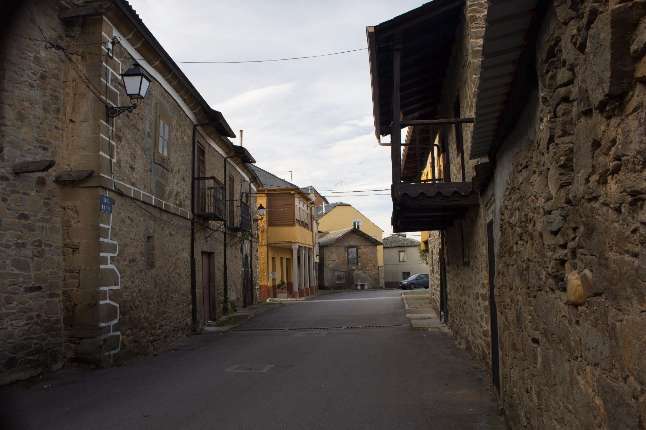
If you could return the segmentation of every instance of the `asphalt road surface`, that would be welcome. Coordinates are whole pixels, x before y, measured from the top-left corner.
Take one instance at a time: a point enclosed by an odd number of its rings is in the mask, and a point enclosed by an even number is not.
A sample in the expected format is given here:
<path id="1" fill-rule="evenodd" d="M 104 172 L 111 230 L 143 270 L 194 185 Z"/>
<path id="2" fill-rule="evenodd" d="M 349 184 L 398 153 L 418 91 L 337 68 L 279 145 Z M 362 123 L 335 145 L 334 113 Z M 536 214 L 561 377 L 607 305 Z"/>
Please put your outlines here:
<path id="1" fill-rule="evenodd" d="M 223 334 L 206 334 L 192 337 L 172 351 L 134 361 L 123 367 L 99 370 L 63 370 L 36 382 L 16 384 L 0 389 L 0 428 L 7 429 L 290 429 L 505 429 L 488 386 L 487 377 L 464 352 L 455 347 L 451 338 L 441 331 L 414 330 L 409 327 L 398 291 L 363 291 L 328 294 L 308 301 L 276 305 L 235 329 Z"/>

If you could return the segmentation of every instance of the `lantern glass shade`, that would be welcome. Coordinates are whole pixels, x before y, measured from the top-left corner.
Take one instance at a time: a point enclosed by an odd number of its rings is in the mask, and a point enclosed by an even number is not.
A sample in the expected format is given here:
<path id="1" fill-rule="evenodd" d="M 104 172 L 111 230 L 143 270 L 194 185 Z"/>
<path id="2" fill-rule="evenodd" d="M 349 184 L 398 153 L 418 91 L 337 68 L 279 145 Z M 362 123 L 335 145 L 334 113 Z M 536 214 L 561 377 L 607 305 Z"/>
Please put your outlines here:
<path id="1" fill-rule="evenodd" d="M 149 88 L 151 79 L 148 74 L 140 65 L 135 63 L 126 72 L 122 74 L 122 77 L 126 93 L 131 99 L 136 100 L 144 98 Z"/>
<path id="2" fill-rule="evenodd" d="M 257 213 L 260 218 L 264 218 L 266 210 L 262 204 L 260 204 L 257 209 Z"/>

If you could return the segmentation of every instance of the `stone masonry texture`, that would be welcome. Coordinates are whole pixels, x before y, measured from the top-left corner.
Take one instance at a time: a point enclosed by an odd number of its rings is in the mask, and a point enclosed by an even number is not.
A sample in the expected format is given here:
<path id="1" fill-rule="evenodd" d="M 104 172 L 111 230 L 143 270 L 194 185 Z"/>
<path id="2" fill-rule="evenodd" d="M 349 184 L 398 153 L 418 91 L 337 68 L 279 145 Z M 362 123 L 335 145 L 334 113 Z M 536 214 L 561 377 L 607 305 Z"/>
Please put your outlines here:
<path id="1" fill-rule="evenodd" d="M 132 64 L 131 42 L 138 36 L 116 12 L 110 12 L 110 2 L 98 2 L 114 21 L 96 15 L 60 20 L 59 11 L 76 3 L 32 0 L 10 7 L 0 46 L 0 289 L 0 385 L 74 362 L 109 365 L 134 355 L 156 353 L 205 324 L 202 252 L 211 252 L 215 312 L 210 318 L 222 316 L 224 305 L 224 269 L 228 274 L 229 309 L 243 307 L 243 259 L 249 257 L 252 282 L 258 277 L 255 232 L 227 231 L 227 262 L 224 258 L 223 222 L 195 219 L 196 295 L 197 324 L 192 324 L 190 245 L 191 229 L 191 169 L 193 122 L 171 91 L 155 79 L 147 94 L 134 111 L 109 120 L 104 104 L 121 105 L 129 103 L 119 75 Z M 224 182 L 224 161 L 229 143 L 211 129 L 199 129 L 196 135 L 205 152 L 206 174 Z M 239 220 L 241 200 L 248 198 L 250 208 L 256 205 L 244 165 L 234 157 L 229 157 L 227 176 L 234 194 L 226 196 Z M 15 174 L 12 168 L 17 162 L 55 160 L 55 165 L 49 171 Z M 159 120 L 163 117 L 170 125 L 169 153 L 163 157 L 158 149 Z M 89 178 L 72 184 L 54 183 L 56 174 L 76 175 L 80 171 L 89 171 Z M 115 35 L 125 43 L 113 46 L 111 57 L 104 46 Z M 138 49 L 149 58 L 157 54 L 137 41 Z M 111 210 L 100 210 L 100 199 L 112 201 Z M 256 291 L 252 283 L 252 303 Z"/>
<path id="2" fill-rule="evenodd" d="M 63 61 L 53 50 L 45 50 L 38 41 L 39 31 L 32 23 L 28 9 L 8 6 L 7 15 L 2 17 L 3 31 L 0 37 L 0 378 L 0 384 L 31 376 L 43 369 L 53 369 L 61 366 L 64 359 L 63 347 L 61 298 L 63 282 L 63 252 L 61 226 L 62 211 L 59 202 L 59 191 L 52 181 L 53 170 L 14 175 L 12 167 L 17 162 L 56 159 L 57 147 L 63 136 L 63 106 L 58 102 L 63 96 L 63 81 L 65 77 Z M 41 27 L 54 34 L 63 33 L 62 24 L 56 19 L 57 5 L 53 2 L 40 1 L 35 4 L 49 19 L 41 20 Z"/>
<path id="3" fill-rule="evenodd" d="M 355 288 L 355 283 L 365 283 L 367 288 L 379 288 L 379 269 L 377 255 L 377 246 L 373 243 L 362 237 L 356 234 L 350 233 L 342 237 L 334 243 L 320 248 L 324 273 L 323 286 L 326 288 Z M 358 266 L 349 266 L 347 259 L 347 247 L 357 247 L 359 256 Z M 342 285 L 336 282 L 336 272 L 343 272 L 345 281 Z"/>
<path id="4" fill-rule="evenodd" d="M 646 3 L 642 1 L 556 1 L 546 2 L 535 43 L 527 47 L 536 84 L 526 90 L 527 99 L 515 124 L 496 150 L 494 175 L 481 195 L 480 204 L 446 230 L 449 325 L 458 342 L 491 368 L 491 348 L 486 223 L 494 223 L 495 268 L 495 299 L 497 303 L 501 382 L 500 400 L 512 428 L 545 429 L 646 429 L 646 252 L 646 207 L 645 147 L 646 125 L 644 68 L 646 49 Z M 467 1 L 464 23 L 445 87 L 445 115 L 458 94 L 463 117 L 473 115 L 487 2 Z M 460 180 L 458 156 L 453 135 L 449 136 L 453 181 Z M 470 153 L 470 126 L 464 126 L 465 156 Z M 474 161 L 467 161 L 465 180 L 472 181 Z M 438 250 L 439 236 L 431 236 L 429 252 Z M 439 270 L 439 261 L 431 258 L 432 270 Z"/>

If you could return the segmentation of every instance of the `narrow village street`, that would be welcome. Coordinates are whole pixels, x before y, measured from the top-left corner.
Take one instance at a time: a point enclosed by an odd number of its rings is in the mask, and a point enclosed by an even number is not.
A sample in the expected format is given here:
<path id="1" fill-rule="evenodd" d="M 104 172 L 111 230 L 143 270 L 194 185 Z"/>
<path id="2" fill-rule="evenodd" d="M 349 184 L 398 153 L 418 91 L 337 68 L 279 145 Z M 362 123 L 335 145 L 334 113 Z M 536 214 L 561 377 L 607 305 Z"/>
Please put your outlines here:
<path id="1" fill-rule="evenodd" d="M 67 369 L 49 379 L 9 386 L 0 390 L 2 429 L 401 429 L 505 429 L 489 387 L 487 376 L 464 351 L 458 349 L 449 335 L 441 331 L 416 330 L 409 328 L 399 291 L 383 290 L 326 294 L 307 301 L 262 306 L 269 308 L 250 321 L 224 334 L 210 333 L 190 338 L 174 351 L 132 362 L 127 366 L 95 371 Z"/>
<path id="2" fill-rule="evenodd" d="M 0 343 L 0 430 L 50 429 L 89 430 L 151 429 L 284 430 L 344 429 L 646 430 L 646 0 L 404 0 L 282 1 L 0 0 Z"/>

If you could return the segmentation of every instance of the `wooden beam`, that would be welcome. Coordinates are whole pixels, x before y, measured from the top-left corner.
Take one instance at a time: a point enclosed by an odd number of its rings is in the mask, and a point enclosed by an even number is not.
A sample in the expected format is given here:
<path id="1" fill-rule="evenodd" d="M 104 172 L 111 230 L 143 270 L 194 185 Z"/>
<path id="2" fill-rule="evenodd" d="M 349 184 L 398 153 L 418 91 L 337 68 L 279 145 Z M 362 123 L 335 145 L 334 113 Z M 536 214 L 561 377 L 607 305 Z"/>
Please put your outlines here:
<path id="1" fill-rule="evenodd" d="M 466 117 L 464 118 L 453 118 L 443 119 L 421 120 L 408 120 L 404 119 L 401 123 L 402 126 L 408 126 L 431 125 L 452 125 L 470 123 L 474 123 L 474 118 L 470 117 Z"/>
<path id="2" fill-rule="evenodd" d="M 437 7 L 437 5 L 430 3 L 419 8 L 429 9 L 431 10 L 414 10 L 392 20 L 382 24 L 378 27 L 384 26 L 385 28 L 379 29 L 382 37 L 396 32 L 400 34 L 403 30 L 422 23 L 427 20 L 437 16 L 439 16 L 453 9 L 463 6 L 463 2 L 455 1 L 441 7 Z M 392 24 L 392 28 L 386 28 Z M 401 23 L 395 22 L 397 21 L 401 21 Z"/>
<path id="3" fill-rule="evenodd" d="M 401 52 L 401 46 L 398 39 L 393 49 L 393 82 L 392 105 L 392 112 L 391 141 L 392 176 L 392 181 L 393 185 L 401 183 L 401 132 L 400 117 L 401 113 L 400 106 L 400 74 Z"/>

